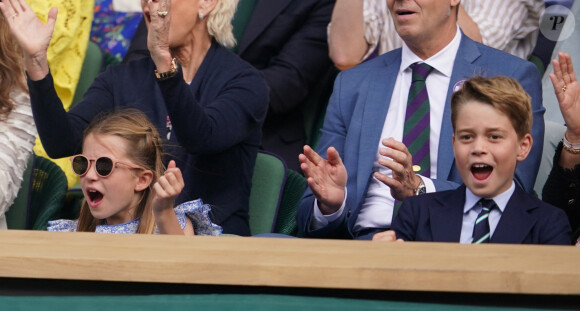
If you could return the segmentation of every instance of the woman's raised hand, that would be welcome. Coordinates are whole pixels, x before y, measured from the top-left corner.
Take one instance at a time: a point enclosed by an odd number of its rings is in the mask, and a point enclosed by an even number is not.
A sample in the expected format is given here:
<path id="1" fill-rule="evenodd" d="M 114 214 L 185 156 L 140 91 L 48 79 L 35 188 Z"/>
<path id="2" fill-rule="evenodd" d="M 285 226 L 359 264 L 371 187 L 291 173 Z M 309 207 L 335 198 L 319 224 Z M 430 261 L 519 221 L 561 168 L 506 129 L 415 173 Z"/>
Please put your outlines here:
<path id="1" fill-rule="evenodd" d="M 148 1 L 144 10 L 149 13 L 150 19 L 150 23 L 148 31 L 148 36 L 147 45 L 151 56 L 157 68 L 158 72 L 165 72 L 170 70 L 172 57 L 169 48 L 169 31 L 171 19 L 171 0 L 160 0 L 158 1 Z"/>
<path id="2" fill-rule="evenodd" d="M 41 21 L 25 0 L 3 0 L 0 4 L 0 9 L 9 27 L 12 34 L 19 44 L 24 53 L 24 63 L 29 76 L 33 80 L 39 80 L 45 77 L 48 73 L 47 50 L 51 40 L 55 25 L 57 16 L 57 8 L 51 8 L 48 14 L 48 18 L 46 24 Z"/>
<path id="3" fill-rule="evenodd" d="M 558 52 L 558 59 L 553 60 L 554 73 L 549 75 L 551 79 L 557 99 L 559 103 L 560 109 L 567 127 L 567 138 L 574 142 L 580 141 L 580 85 L 576 77 L 570 55 L 568 53 Z"/>

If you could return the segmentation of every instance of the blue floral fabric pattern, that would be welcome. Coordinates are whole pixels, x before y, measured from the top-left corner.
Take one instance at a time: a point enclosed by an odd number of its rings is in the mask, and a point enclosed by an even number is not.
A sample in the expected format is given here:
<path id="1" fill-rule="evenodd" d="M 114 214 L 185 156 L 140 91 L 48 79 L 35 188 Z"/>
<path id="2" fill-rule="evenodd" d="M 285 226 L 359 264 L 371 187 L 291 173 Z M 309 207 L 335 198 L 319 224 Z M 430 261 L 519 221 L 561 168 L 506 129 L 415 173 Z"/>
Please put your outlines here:
<path id="1" fill-rule="evenodd" d="M 90 37 L 92 41 L 96 42 L 102 50 L 110 54 L 116 59 L 116 63 L 120 63 L 127 52 L 132 38 L 135 33 L 143 15 L 141 12 L 121 12 L 114 9 L 112 0 L 95 0 L 94 15 Z"/>
<path id="2" fill-rule="evenodd" d="M 218 236 L 222 234 L 222 227 L 212 222 L 209 216 L 211 209 L 210 205 L 203 203 L 201 199 L 185 202 L 179 205 L 174 209 L 181 227 L 184 228 L 186 223 L 185 217 L 189 218 L 194 228 L 195 235 L 203 235 Z"/>
<path id="3" fill-rule="evenodd" d="M 185 202 L 174 208 L 175 213 L 182 229 L 186 226 L 186 217 L 189 218 L 194 228 L 195 235 L 205 235 L 218 236 L 222 234 L 222 228 L 212 222 L 209 216 L 211 208 L 208 204 L 204 204 L 200 199 L 197 200 Z M 97 225 L 95 233 L 109 233 L 132 234 L 136 233 L 140 219 L 138 218 L 126 223 L 114 225 Z M 58 219 L 60 220 L 49 221 L 47 231 L 74 232 L 77 230 L 78 220 Z"/>

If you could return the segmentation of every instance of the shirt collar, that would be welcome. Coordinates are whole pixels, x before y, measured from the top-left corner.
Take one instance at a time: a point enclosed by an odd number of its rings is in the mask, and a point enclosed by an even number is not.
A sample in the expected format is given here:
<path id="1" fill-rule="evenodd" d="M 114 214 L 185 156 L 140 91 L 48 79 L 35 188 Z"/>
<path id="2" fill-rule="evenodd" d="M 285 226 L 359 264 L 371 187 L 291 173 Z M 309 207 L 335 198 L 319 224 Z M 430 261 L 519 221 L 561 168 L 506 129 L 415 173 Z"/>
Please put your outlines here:
<path id="1" fill-rule="evenodd" d="M 492 198 L 502 213 L 503 213 L 507 205 L 507 204 L 515 190 L 515 184 L 512 179 L 511 186 L 507 190 L 500 194 Z M 476 204 L 482 197 L 476 196 L 470 189 L 466 187 L 466 199 L 464 207 L 464 213 L 468 213 Z"/>
<path id="2" fill-rule="evenodd" d="M 447 77 L 451 76 L 455 59 L 461 40 L 461 31 L 458 26 L 457 29 L 456 34 L 451 42 L 441 50 L 434 55 L 427 59 L 423 60 L 411 51 L 407 45 L 403 41 L 402 50 L 402 54 L 401 65 L 399 71 L 399 73 L 408 69 L 410 71 L 410 65 L 416 62 L 425 63 L 429 65 L 439 72 Z"/>

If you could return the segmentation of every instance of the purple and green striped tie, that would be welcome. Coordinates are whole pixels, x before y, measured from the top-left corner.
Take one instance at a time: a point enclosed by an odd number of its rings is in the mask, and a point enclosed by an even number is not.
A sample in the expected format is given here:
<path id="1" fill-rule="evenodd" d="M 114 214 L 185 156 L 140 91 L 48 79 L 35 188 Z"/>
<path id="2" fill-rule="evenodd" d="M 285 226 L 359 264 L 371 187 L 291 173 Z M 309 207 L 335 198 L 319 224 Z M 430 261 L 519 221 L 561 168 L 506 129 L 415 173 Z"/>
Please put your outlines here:
<path id="1" fill-rule="evenodd" d="M 425 81 L 427 77 L 434 68 L 424 63 L 414 63 L 410 66 L 412 70 L 412 80 L 409 93 L 405 118 L 403 137 L 403 142 L 407 147 L 412 156 L 413 164 L 421 167 L 416 173 L 430 178 L 430 150 L 429 146 L 430 124 L 430 104 Z"/>
<path id="2" fill-rule="evenodd" d="M 414 173 L 430 178 L 430 150 L 429 145 L 430 125 L 429 100 L 425 80 L 434 68 L 424 63 L 416 63 L 410 65 L 412 72 L 412 80 L 409 92 L 405 118 L 403 137 L 403 142 L 407 147 L 412 157 L 414 167 L 419 165 L 420 169 Z M 402 202 L 395 199 L 393 214 L 394 219 Z"/>

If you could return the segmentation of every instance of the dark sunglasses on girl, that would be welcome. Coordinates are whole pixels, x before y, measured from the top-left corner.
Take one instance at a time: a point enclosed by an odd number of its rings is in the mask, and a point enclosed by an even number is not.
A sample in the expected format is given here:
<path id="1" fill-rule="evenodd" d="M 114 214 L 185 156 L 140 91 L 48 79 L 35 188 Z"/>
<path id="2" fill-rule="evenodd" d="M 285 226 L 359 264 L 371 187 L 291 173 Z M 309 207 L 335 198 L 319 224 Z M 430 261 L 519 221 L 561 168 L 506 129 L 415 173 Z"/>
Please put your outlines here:
<path id="1" fill-rule="evenodd" d="M 75 174 L 79 176 L 83 176 L 87 173 L 91 166 L 91 163 L 95 162 L 95 169 L 97 174 L 101 177 L 106 177 L 110 175 L 115 167 L 119 164 L 121 164 L 133 169 L 141 169 L 145 170 L 143 167 L 127 163 L 114 160 L 108 157 L 100 157 L 96 159 L 90 159 L 83 155 L 79 154 L 71 157 L 71 163 L 72 169 Z"/>

